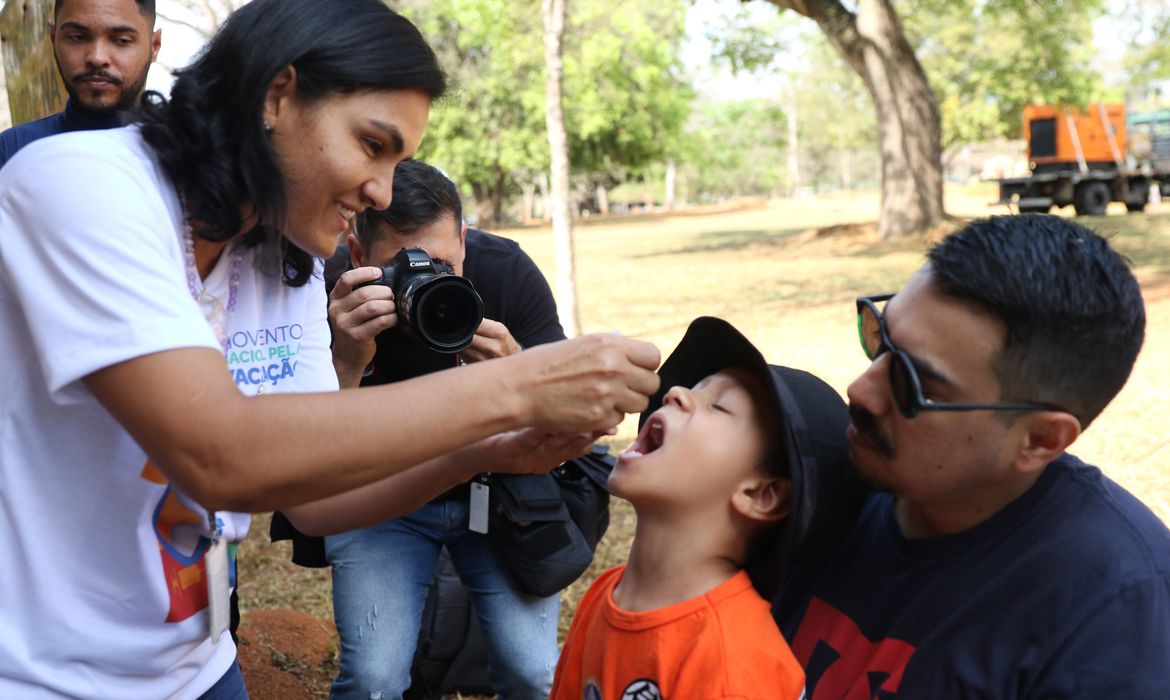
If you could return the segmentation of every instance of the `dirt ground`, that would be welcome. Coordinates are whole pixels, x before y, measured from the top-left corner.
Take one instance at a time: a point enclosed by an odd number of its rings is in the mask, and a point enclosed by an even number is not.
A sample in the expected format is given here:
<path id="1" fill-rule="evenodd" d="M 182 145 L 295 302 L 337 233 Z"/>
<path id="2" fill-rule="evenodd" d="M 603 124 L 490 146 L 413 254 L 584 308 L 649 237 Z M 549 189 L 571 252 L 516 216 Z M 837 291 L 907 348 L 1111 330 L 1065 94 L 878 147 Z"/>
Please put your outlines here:
<path id="1" fill-rule="evenodd" d="M 288 609 L 269 609 L 250 612 L 242 616 L 239 630 L 238 656 L 250 697 L 254 700 L 311 700 L 327 696 L 330 683 L 336 674 L 338 645 L 336 630 L 332 622 L 321 620 L 305 612 Z"/>

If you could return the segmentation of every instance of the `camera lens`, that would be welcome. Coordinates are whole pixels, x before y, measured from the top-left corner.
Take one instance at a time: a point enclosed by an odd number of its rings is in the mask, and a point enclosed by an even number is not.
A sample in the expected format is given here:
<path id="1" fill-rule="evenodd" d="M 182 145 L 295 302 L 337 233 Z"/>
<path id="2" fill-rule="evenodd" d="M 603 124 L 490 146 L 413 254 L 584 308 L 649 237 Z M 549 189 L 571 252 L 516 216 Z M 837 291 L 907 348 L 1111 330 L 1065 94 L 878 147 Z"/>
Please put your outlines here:
<path id="1" fill-rule="evenodd" d="M 435 350 L 450 353 L 459 352 L 470 345 L 483 317 L 483 306 L 481 298 L 466 279 L 452 275 L 440 275 L 434 277 L 417 289 L 411 304 L 411 323 L 420 337 Z"/>

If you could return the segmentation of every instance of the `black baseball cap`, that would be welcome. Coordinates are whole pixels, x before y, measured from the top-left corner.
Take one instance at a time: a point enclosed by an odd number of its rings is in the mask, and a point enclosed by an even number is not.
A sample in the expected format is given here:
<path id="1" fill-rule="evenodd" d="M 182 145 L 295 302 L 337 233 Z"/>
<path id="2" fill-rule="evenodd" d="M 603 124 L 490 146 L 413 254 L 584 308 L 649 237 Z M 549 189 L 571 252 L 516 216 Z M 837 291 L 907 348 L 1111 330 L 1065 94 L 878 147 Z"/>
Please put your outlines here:
<path id="1" fill-rule="evenodd" d="M 781 440 L 792 487 L 792 509 L 780 529 L 766 556 L 746 567 L 758 591 L 767 599 L 776 592 L 786 564 L 791 560 L 805 558 L 834 546 L 850 531 L 860 513 L 867 492 L 850 460 L 850 449 L 845 436 L 849 420 L 848 408 L 836 390 L 817 377 L 802 370 L 768 364 L 758 349 L 727 321 L 713 317 L 699 317 L 691 323 L 680 343 L 659 369 L 660 387 L 639 419 L 639 429 L 661 405 L 666 392 L 674 386 L 692 387 L 703 378 L 729 368 L 740 368 L 759 380 L 763 393 L 780 418 L 769 438 Z"/>

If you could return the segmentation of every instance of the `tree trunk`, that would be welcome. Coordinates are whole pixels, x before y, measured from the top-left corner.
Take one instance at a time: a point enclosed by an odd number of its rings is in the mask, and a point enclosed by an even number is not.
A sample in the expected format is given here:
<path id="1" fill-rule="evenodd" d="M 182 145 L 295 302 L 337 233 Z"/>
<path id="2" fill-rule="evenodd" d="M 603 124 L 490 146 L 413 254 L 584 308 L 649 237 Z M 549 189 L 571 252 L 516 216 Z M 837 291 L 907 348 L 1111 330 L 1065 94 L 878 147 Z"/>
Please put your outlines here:
<path id="1" fill-rule="evenodd" d="M 596 196 L 598 208 L 601 215 L 608 215 L 610 211 L 610 205 L 607 188 L 604 181 L 600 180 L 596 184 Z"/>
<path id="2" fill-rule="evenodd" d="M 551 198 L 549 180 L 549 173 L 543 170 L 539 175 L 536 182 L 539 192 L 539 196 L 538 200 L 539 204 L 540 218 L 547 221 L 551 219 L 550 206 Z"/>
<path id="3" fill-rule="evenodd" d="M 666 211 L 673 211 L 675 207 L 676 163 L 673 159 L 669 159 L 666 166 L 665 181 L 664 207 Z"/>
<path id="4" fill-rule="evenodd" d="M 504 193 L 507 173 L 498 164 L 495 166 L 494 179 L 491 189 L 492 208 L 494 212 L 493 225 L 495 225 L 502 221 Z"/>
<path id="5" fill-rule="evenodd" d="M 534 210 L 535 204 L 536 188 L 533 183 L 529 182 L 522 185 L 522 193 L 520 217 L 522 223 L 526 224 L 531 222 L 534 218 Z"/>
<path id="6" fill-rule="evenodd" d="M 546 125 L 550 147 L 551 208 L 556 266 L 556 282 L 555 289 L 559 316 L 567 337 L 579 335 L 580 329 L 577 299 L 573 235 L 570 206 L 570 167 L 566 129 L 564 123 L 562 89 L 563 81 L 562 43 L 566 13 L 564 0 L 542 0 L 546 73 Z"/>
<path id="7" fill-rule="evenodd" d="M 897 238 L 920 232 L 939 223 L 944 218 L 941 155 L 941 127 L 937 101 L 889 0 L 858 0 L 856 15 L 846 9 L 839 0 L 768 0 L 779 7 L 793 10 L 815 21 L 844 60 L 862 79 L 875 105 L 882 161 L 882 185 L 881 208 L 878 230 L 883 239 Z"/>
<path id="8" fill-rule="evenodd" d="M 794 197 L 800 186 L 799 141 L 799 121 L 796 89 L 793 85 L 787 110 L 788 154 L 787 158 L 789 177 L 788 197 Z"/>
<path id="9" fill-rule="evenodd" d="M 497 215 L 495 207 L 491 183 L 481 182 L 471 182 L 473 195 L 476 201 L 476 226 L 480 228 L 490 228 L 494 226 Z"/>
<path id="10" fill-rule="evenodd" d="M 41 118 L 64 108 L 67 95 L 58 71 L 52 46 L 48 39 L 47 22 L 53 15 L 53 3 L 49 0 L 34 0 L 19 2 L 9 0 L 0 14 L 0 51 L 3 57 L 9 108 L 11 113 L 11 123 L 15 125 Z"/>
<path id="11" fill-rule="evenodd" d="M 851 155 L 849 148 L 842 148 L 839 154 L 840 166 L 841 185 L 843 190 L 852 190 L 851 165 L 850 159 Z"/>

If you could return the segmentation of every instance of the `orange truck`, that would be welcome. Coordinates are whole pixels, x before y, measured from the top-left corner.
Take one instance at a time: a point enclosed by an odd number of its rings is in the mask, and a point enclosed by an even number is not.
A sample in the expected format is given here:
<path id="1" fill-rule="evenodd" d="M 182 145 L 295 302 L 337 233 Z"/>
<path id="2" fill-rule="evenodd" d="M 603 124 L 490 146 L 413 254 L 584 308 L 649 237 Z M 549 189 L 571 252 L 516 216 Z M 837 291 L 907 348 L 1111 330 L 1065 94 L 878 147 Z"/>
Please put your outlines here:
<path id="1" fill-rule="evenodd" d="M 1162 197 L 1170 197 L 1170 110 L 1128 116 L 1125 104 L 1095 104 L 1082 108 L 1031 104 L 1024 109 L 1023 124 L 1028 153 L 1030 174 L 1024 177 L 999 179 L 999 204 L 1016 207 L 1020 213 L 1046 213 L 1054 206 L 1074 205 L 1077 215 L 1103 215 L 1111 202 L 1123 202 L 1130 212 L 1142 212 L 1150 198 L 1151 189 L 1157 187 Z"/>

